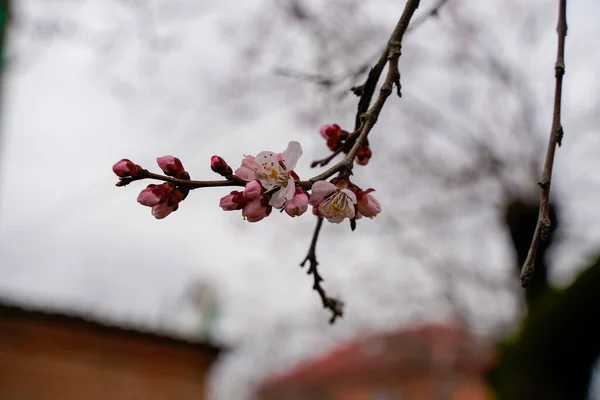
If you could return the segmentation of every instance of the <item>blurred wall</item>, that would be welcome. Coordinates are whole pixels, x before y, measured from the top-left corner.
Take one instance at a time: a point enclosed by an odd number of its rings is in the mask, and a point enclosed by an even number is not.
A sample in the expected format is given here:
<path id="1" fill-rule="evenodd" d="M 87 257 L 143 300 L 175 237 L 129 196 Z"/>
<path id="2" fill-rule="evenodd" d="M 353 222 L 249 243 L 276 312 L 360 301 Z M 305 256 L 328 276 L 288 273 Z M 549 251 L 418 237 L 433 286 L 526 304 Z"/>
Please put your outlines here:
<path id="1" fill-rule="evenodd" d="M 205 383 L 208 370 L 219 354 L 219 349 L 207 345 L 190 343 L 146 333 L 101 325 L 79 318 L 23 310 L 16 307 L 0 305 L 0 399 L 5 400 L 52 399 L 63 400 L 137 399 L 152 400 L 158 399 L 181 400 L 189 399 L 200 400 L 205 398 Z"/>

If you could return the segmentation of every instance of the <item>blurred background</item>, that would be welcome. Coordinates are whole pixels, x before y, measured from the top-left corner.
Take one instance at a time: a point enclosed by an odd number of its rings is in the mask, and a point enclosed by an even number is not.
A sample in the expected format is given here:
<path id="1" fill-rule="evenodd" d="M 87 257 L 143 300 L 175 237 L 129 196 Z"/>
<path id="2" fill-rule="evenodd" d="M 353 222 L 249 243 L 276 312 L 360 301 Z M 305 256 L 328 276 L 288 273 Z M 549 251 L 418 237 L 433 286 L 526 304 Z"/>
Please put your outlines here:
<path id="1" fill-rule="evenodd" d="M 582 318 L 566 323 L 547 322 L 559 335 L 580 323 L 586 340 L 556 341 L 539 352 L 550 355 L 581 343 L 581 370 L 557 356 L 556 364 L 576 372 L 591 399 L 600 399 L 600 387 L 588 382 L 589 368 L 597 357 L 600 336 L 591 327 L 600 305 L 595 258 L 600 246 L 600 182 L 598 178 L 600 59 L 594 40 L 600 33 L 600 3 L 590 0 L 569 2 L 563 106 L 564 143 L 557 152 L 552 190 L 552 214 L 556 229 L 539 255 L 534 282 L 526 293 L 519 285 L 518 270 L 526 256 L 537 217 L 539 177 L 551 126 L 558 1 L 422 1 L 405 38 L 400 63 L 402 98 L 390 97 L 369 139 L 373 156 L 367 167 L 355 167 L 353 182 L 373 189 L 384 210 L 374 220 L 361 220 L 353 233 L 347 224 L 325 224 L 316 248 L 325 289 L 345 302 L 345 316 L 332 325 L 300 263 L 306 255 L 316 218 L 309 214 L 293 219 L 278 213 L 254 225 L 242 220 L 240 214 L 224 212 L 217 205 L 228 188 L 197 189 L 165 220 L 156 220 L 135 200 L 146 181 L 118 189 L 110 166 L 123 157 L 157 172 L 156 157 L 169 154 L 180 158 L 194 180 L 214 179 L 208 160 L 216 153 L 236 168 L 244 154 L 284 150 L 290 140 L 298 140 L 305 150 L 296 170 L 304 180 L 316 174 L 309 164 L 330 154 L 318 131 L 327 122 L 353 130 L 357 99 L 348 88 L 361 84 L 381 52 L 405 4 L 389 0 L 255 0 L 239 1 L 145 0 L 2 0 L 2 64 L 0 138 L 0 293 L 0 343 L 0 399 L 79 398 L 83 374 L 69 387 L 67 370 L 84 370 L 99 377 L 87 389 L 112 380 L 109 398 L 135 398 L 147 390 L 160 398 L 191 398 L 168 390 L 205 391 L 209 399 L 249 399 L 277 373 L 294 369 L 359 338 L 415 334 L 433 349 L 442 336 L 453 350 L 464 336 L 489 345 L 483 358 L 469 365 L 502 366 L 510 347 L 518 346 L 534 316 L 535 303 L 553 319 L 581 271 L 596 273 L 584 282 L 596 298 L 582 294 Z M 28 391 L 32 379 L 64 382 L 48 398 Z M 80 366 L 103 355 L 109 360 L 85 369 Z M 393 399 L 376 391 L 354 398 Z M 513 378 L 501 372 L 493 383 Z"/>

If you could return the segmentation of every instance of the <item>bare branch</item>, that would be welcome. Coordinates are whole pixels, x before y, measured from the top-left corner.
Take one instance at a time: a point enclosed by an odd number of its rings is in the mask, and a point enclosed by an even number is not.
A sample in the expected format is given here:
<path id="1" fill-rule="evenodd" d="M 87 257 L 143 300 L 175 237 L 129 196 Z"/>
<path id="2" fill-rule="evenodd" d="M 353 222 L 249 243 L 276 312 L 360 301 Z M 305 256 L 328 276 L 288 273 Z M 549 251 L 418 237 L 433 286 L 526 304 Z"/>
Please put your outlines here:
<path id="1" fill-rule="evenodd" d="M 538 248 L 542 242 L 546 241 L 550 230 L 551 222 L 549 215 L 549 201 L 551 180 L 555 153 L 557 145 L 560 146 L 563 138 L 563 128 L 561 122 L 561 113 L 562 83 L 565 70 L 565 63 L 564 59 L 565 47 L 565 42 L 567 31 L 566 10 L 567 4 L 567 0 L 559 0 L 559 7 L 557 31 L 558 36 L 557 57 L 555 65 L 555 75 L 556 81 L 555 86 L 554 107 L 551 132 L 545 161 L 541 179 L 538 183 L 541 188 L 540 209 L 537 224 L 527 258 L 522 268 L 520 278 L 522 287 L 526 287 L 529 283 L 533 275 L 535 266 L 535 259 Z"/>
<path id="2" fill-rule="evenodd" d="M 318 292 L 323 304 L 323 307 L 331 310 L 332 314 L 330 321 L 331 325 L 335 322 L 336 318 L 343 316 L 343 303 L 338 299 L 328 296 L 321 285 L 323 279 L 319 273 L 317 268 L 318 264 L 316 257 L 316 246 L 323 221 L 323 217 L 318 217 L 317 222 L 306 258 L 302 262 L 299 266 L 304 267 L 307 261 L 310 263 L 307 274 L 312 274 L 314 279 L 313 289 Z"/>

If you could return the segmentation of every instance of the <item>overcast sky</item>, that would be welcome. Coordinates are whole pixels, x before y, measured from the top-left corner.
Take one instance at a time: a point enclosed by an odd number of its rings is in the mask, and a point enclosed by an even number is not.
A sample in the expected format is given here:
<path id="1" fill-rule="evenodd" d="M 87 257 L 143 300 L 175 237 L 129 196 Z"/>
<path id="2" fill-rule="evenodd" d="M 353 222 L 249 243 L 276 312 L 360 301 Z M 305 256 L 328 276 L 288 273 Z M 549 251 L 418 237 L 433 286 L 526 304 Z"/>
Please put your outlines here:
<path id="1" fill-rule="evenodd" d="M 222 343 L 241 347 L 219 367 L 218 376 L 245 382 L 261 377 L 277 365 L 286 364 L 362 329 L 391 328 L 412 319 L 444 318 L 448 311 L 429 298 L 437 293 L 428 276 L 392 254 L 378 219 L 361 221 L 353 234 L 346 224 L 326 225 L 317 250 L 327 289 L 347 302 L 347 315 L 333 329 L 327 326 L 328 317 L 311 288 L 311 280 L 298 266 L 308 247 L 315 219 L 310 215 L 292 219 L 277 212 L 257 225 L 243 221 L 239 212 L 222 212 L 217 204 L 228 188 L 193 191 L 177 212 L 160 222 L 134 200 L 147 182 L 137 182 L 125 188 L 116 188 L 111 165 L 124 156 L 156 172 L 155 157 L 170 154 L 180 157 L 193 179 L 215 179 L 209 168 L 210 156 L 219 154 L 237 168 L 243 154 L 284 150 L 290 140 L 299 140 L 305 151 L 296 168 L 301 177 L 311 177 L 310 161 L 327 153 L 317 128 L 297 123 L 298 105 L 290 99 L 301 84 L 270 80 L 273 93 L 241 80 L 240 96 L 226 83 L 243 75 L 246 68 L 236 63 L 243 30 L 266 9 L 264 1 L 176 2 L 153 2 L 153 12 L 145 13 L 119 2 L 60 1 L 49 3 L 31 0 L 17 3 L 17 15 L 22 21 L 59 20 L 67 33 L 50 38 L 42 31 L 36 35 L 19 33 L 13 37 L 13 67 L 8 71 L 0 162 L 0 295 L 13 301 L 70 313 L 89 313 L 101 320 L 195 336 L 197 320 L 186 294 L 197 281 L 211 285 L 221 309 L 215 334 Z M 574 146 L 571 137 L 580 137 L 565 124 L 565 145 L 558 152 L 554 189 L 564 201 L 567 236 L 555 253 L 554 282 L 567 284 L 600 240 L 597 205 L 600 183 L 595 173 L 599 140 L 587 140 L 585 146 Z M 570 1 L 565 88 L 565 120 L 576 122 L 579 112 L 597 101 L 599 55 L 590 52 L 600 31 L 599 6 L 594 0 Z M 537 48 L 529 50 L 528 69 L 544 105 L 541 114 L 549 130 L 551 102 L 545 88 L 551 88 L 555 50 L 555 13 L 551 12 L 552 23 L 539 29 L 546 35 Z M 489 267 L 492 275 L 505 274 L 511 261 L 506 234 L 492 227 L 481 239 L 494 255 Z M 517 301 L 509 292 L 479 297 L 481 311 L 500 324 L 515 317 Z M 358 174 L 359 184 L 375 187 L 385 213 L 393 213 L 397 200 L 376 172 L 385 165 L 374 157 L 372 164 Z M 496 20 L 494 9 L 482 5 L 481 16 L 510 40 L 519 41 L 508 21 Z M 408 301 L 401 289 L 407 285 L 420 286 L 421 301 Z M 231 384 L 216 384 L 222 399 L 241 396 Z M 419 86 L 403 74 L 405 91 L 418 92 Z M 411 39 L 416 43 L 435 32 L 426 28 Z M 382 14 L 381 21 L 391 28 L 395 18 Z M 351 122 L 355 108 L 351 106 L 343 116 Z M 399 16 L 401 6 L 386 6 Z M 402 107 L 402 100 L 395 100 L 390 107 Z M 251 365 L 264 365 L 259 372 Z"/>

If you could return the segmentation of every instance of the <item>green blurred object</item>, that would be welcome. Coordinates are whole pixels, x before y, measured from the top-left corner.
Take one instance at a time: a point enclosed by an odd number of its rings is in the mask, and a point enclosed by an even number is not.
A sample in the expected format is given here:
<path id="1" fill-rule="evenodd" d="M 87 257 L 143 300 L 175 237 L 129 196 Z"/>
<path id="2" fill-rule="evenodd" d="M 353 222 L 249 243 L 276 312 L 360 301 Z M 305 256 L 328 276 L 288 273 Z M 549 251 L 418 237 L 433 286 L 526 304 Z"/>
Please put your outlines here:
<path id="1" fill-rule="evenodd" d="M 600 256 L 572 282 L 568 288 L 550 290 L 536 300 L 536 304 L 531 308 L 518 334 L 502 346 L 499 362 L 491 376 L 492 383 L 496 390 L 498 400 L 586 400 L 593 366 L 600 354 Z"/>
<path id="2" fill-rule="evenodd" d="M 6 34 L 10 17 L 10 7 L 9 0 L 0 0 L 0 74 L 4 67 L 5 62 L 4 53 Z"/>

